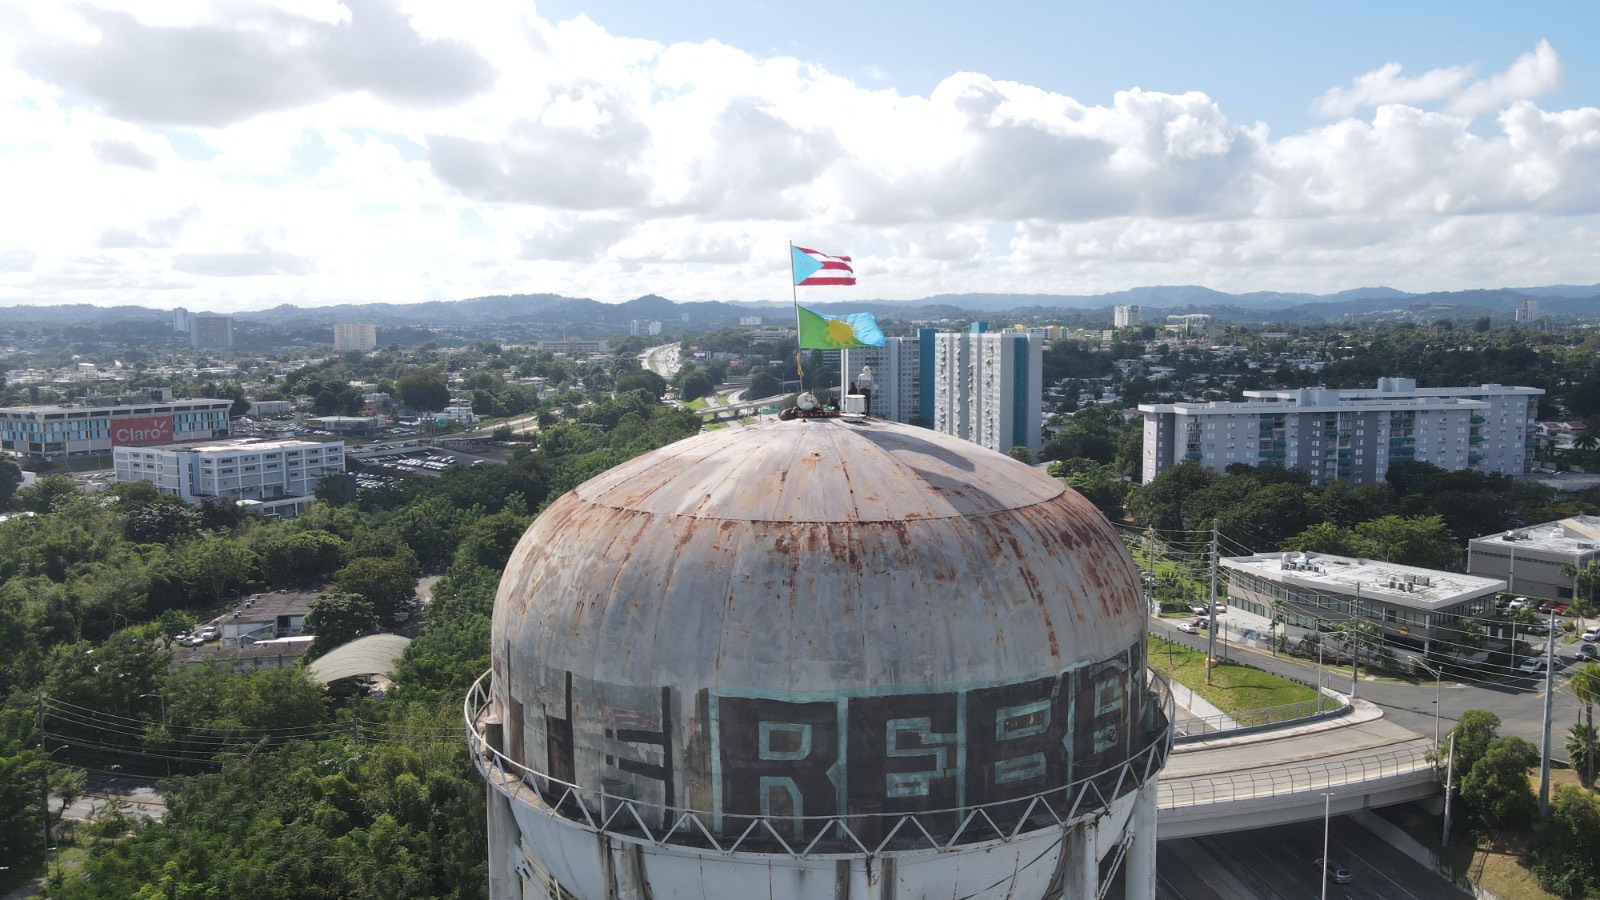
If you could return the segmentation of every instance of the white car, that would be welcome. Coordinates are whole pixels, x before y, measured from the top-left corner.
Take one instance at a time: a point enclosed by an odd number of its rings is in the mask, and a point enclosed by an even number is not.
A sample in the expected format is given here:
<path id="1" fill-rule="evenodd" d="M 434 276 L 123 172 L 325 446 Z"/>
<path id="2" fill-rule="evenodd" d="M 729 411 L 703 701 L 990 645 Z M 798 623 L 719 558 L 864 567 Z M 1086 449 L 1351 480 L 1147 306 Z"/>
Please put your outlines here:
<path id="1" fill-rule="evenodd" d="M 1519 671 L 1526 673 L 1539 673 L 1544 672 L 1548 665 L 1547 659 L 1543 655 L 1528 658 L 1519 665 Z"/>
<path id="2" fill-rule="evenodd" d="M 1589 628 L 1582 633 L 1581 640 L 1588 642 L 1595 642 L 1600 639 L 1600 624 Z"/>

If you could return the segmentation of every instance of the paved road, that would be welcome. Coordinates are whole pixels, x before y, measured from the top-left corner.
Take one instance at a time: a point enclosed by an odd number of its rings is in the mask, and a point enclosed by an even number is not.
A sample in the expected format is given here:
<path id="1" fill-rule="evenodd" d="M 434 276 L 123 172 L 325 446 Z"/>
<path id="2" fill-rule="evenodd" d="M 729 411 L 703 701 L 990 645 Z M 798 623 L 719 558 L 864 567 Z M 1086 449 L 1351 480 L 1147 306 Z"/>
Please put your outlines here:
<path id="1" fill-rule="evenodd" d="M 1323 855 L 1323 822 L 1316 821 L 1220 835 L 1161 841 L 1158 852 L 1157 900 L 1229 900 L 1293 898 L 1297 900 L 1320 897 L 1321 885 L 1315 860 Z M 1327 896 L 1339 900 L 1458 900 L 1467 895 L 1430 870 L 1398 852 L 1365 829 L 1338 816 L 1330 822 L 1329 857 L 1352 871 L 1352 883 L 1341 885 L 1329 884 Z"/>
<path id="2" fill-rule="evenodd" d="M 92 771 L 86 771 L 86 794 L 67 807 L 65 818 L 81 821 L 87 820 L 111 797 L 119 797 L 130 814 L 140 814 L 158 819 L 164 816 L 166 810 L 164 800 L 155 789 L 156 779 L 143 777 Z M 59 808 L 59 798 L 52 798 L 52 810 Z"/>

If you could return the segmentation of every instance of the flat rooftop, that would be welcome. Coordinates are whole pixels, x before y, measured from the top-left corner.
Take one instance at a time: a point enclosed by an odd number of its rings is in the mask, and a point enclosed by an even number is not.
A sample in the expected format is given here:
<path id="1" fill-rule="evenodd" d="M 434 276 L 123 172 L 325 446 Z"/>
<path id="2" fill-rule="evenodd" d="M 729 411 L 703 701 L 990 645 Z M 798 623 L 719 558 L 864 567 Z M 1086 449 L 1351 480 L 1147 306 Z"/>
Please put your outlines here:
<path id="1" fill-rule="evenodd" d="M 1577 516 L 1566 519 L 1513 529 L 1473 539 L 1473 543 L 1493 541 L 1497 544 L 1575 555 L 1590 553 L 1600 549 L 1600 516 Z"/>
<path id="2" fill-rule="evenodd" d="M 223 453 L 243 451 L 274 451 L 312 448 L 332 444 L 344 445 L 342 439 L 308 440 L 294 438 L 272 439 L 238 438 L 221 439 L 171 443 L 130 449 L 157 450 L 169 450 L 187 452 Z"/>
<path id="3" fill-rule="evenodd" d="M 1339 596 L 1354 596 L 1358 589 L 1362 598 L 1424 610 L 1446 607 L 1507 589 L 1503 580 L 1408 566 L 1373 560 L 1307 552 L 1290 552 L 1238 557 L 1225 557 L 1220 560 L 1222 567 L 1283 584 L 1289 584 Z"/>
<path id="4" fill-rule="evenodd" d="M 232 613 L 226 613 L 216 621 L 221 623 L 234 622 L 256 622 L 273 620 L 282 615 L 305 615 L 309 612 L 312 602 L 322 595 L 320 591 L 303 592 L 273 592 L 254 594 L 242 599 L 235 609 L 239 615 L 235 619 Z"/>

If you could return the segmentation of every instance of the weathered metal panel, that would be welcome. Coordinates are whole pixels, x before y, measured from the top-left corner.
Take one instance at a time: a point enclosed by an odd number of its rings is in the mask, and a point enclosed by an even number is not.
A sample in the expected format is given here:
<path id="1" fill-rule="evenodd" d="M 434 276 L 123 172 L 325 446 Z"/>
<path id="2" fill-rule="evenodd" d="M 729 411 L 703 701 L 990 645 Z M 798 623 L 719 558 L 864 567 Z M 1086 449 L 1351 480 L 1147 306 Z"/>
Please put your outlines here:
<path id="1" fill-rule="evenodd" d="M 935 809 L 1026 794 L 1118 764 L 1139 742 L 1145 695 L 1128 673 L 1142 668 L 1143 606 L 1137 574 L 1115 532 L 1090 503 L 1039 471 L 964 441 L 894 423 L 799 420 L 693 437 L 603 473 L 553 503 L 517 545 L 502 579 L 494 616 L 495 693 L 524 704 L 530 767 L 598 791 L 655 804 L 715 811 L 740 829 L 748 817 Z"/>

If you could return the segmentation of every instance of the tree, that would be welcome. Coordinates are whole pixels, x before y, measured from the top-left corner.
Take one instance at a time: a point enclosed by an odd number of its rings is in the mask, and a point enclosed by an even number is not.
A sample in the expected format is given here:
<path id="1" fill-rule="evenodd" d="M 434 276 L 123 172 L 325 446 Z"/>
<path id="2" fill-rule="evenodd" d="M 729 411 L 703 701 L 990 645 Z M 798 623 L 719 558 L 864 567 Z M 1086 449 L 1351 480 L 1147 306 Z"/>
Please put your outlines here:
<path id="1" fill-rule="evenodd" d="M 218 604 L 232 590 L 242 590 L 249 580 L 251 571 L 255 565 L 255 554 L 235 541 L 225 537 L 212 537 L 184 544 L 179 551 L 178 560 L 179 570 L 190 588 L 192 598 Z"/>
<path id="2" fill-rule="evenodd" d="M 9 456 L 0 455 L 0 510 L 8 507 L 15 492 L 21 482 L 23 474 L 19 464 Z"/>
<path id="3" fill-rule="evenodd" d="M 345 546 L 345 542 L 336 535 L 324 530 L 310 530 L 276 535 L 259 546 L 259 560 L 262 573 L 269 584 L 278 587 L 299 587 L 323 581 L 342 565 Z"/>
<path id="4" fill-rule="evenodd" d="M 450 392 L 445 376 L 434 368 L 412 369 L 399 377 L 396 383 L 396 389 L 401 400 L 408 407 L 427 412 L 439 411 L 449 404 Z"/>
<path id="5" fill-rule="evenodd" d="M 659 400 L 666 391 L 667 381 L 658 374 L 649 370 L 638 370 L 617 376 L 615 384 L 616 391 L 620 393 L 637 391 L 642 390 L 648 392 L 654 400 Z"/>
<path id="6" fill-rule="evenodd" d="M 1532 869 L 1541 886 L 1547 891 L 1565 897 L 1591 896 L 1600 891 L 1600 858 L 1595 855 L 1595 847 L 1600 846 L 1600 800 L 1583 791 L 1567 786 L 1558 789 L 1552 803 L 1550 825 L 1531 851 Z"/>
<path id="7" fill-rule="evenodd" d="M 315 639 L 308 654 L 310 658 L 319 657 L 334 648 L 362 636 L 379 630 L 381 626 L 377 611 L 372 602 L 359 594 L 332 590 L 320 596 L 312 604 L 305 623 L 315 633 Z"/>
<path id="8" fill-rule="evenodd" d="M 1528 770 L 1540 761 L 1538 749 L 1521 737 L 1505 736 L 1492 739 L 1482 757 L 1473 764 L 1461 781 L 1460 797 L 1467 821 L 1472 822 L 1482 831 L 1495 832 L 1523 826 L 1535 816 L 1537 803 L 1528 779 Z"/>
<path id="9" fill-rule="evenodd" d="M 681 380 L 679 388 L 679 399 L 683 402 L 688 403 L 712 393 L 715 385 L 707 374 L 697 369 Z"/>
<path id="10" fill-rule="evenodd" d="M 1585 724 L 1593 727 L 1593 705 L 1600 696 L 1600 663 L 1589 662 L 1574 672 L 1569 681 L 1574 697 L 1582 703 L 1585 711 Z"/>
<path id="11" fill-rule="evenodd" d="M 47 513 L 79 494 L 76 484 L 70 476 L 58 474 L 51 474 L 39 478 L 34 484 L 15 490 L 11 498 L 11 507 L 18 510 Z"/>
<path id="12" fill-rule="evenodd" d="M 782 386 L 778 378 L 769 371 L 762 370 L 753 375 L 745 395 L 747 399 L 762 399 L 776 396 L 782 392 Z"/>
<path id="13" fill-rule="evenodd" d="M 370 603 L 382 622 L 388 621 L 403 604 L 415 596 L 418 572 L 412 560 L 401 558 L 361 557 L 353 560 L 334 574 L 334 582 L 341 591 L 357 594 Z"/>
<path id="14" fill-rule="evenodd" d="M 1018 445 L 1013 447 L 1008 451 L 1007 455 L 1011 458 L 1025 464 L 1031 465 L 1035 462 L 1033 454 L 1026 446 Z"/>
<path id="15" fill-rule="evenodd" d="M 176 498 L 162 498 L 158 501 L 132 508 L 127 513 L 124 526 L 124 534 L 129 540 L 139 543 L 150 543 L 167 541 L 174 537 L 190 535 L 200 528 L 201 518 L 196 510 Z"/>
<path id="16" fill-rule="evenodd" d="M 1586 788 L 1590 788 L 1594 785 L 1597 763 L 1600 763 L 1600 733 L 1590 724 L 1575 724 L 1570 730 L 1566 745 L 1570 762 L 1582 785 Z"/>

